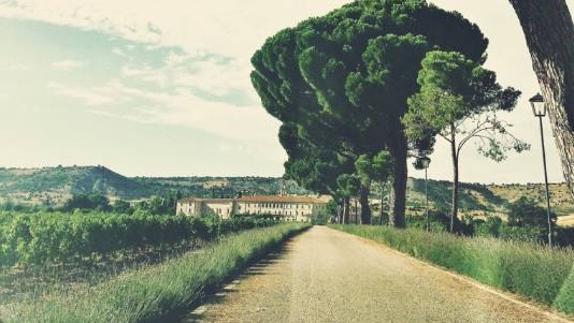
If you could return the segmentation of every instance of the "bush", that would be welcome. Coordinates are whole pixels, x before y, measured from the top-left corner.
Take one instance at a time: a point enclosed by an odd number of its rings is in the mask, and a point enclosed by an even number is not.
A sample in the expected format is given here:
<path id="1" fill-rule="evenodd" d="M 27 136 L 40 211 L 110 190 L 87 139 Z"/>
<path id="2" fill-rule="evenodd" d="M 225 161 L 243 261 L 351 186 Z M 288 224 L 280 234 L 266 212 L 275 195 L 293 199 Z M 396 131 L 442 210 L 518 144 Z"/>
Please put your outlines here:
<path id="1" fill-rule="evenodd" d="M 475 236 L 482 237 L 488 237 L 499 238 L 502 230 L 503 223 L 501 218 L 497 217 L 488 217 L 486 221 L 480 220 L 475 221 Z"/>
<path id="2" fill-rule="evenodd" d="M 555 243 L 560 246 L 566 247 L 567 246 L 574 246 L 574 227 L 555 227 Z"/>
<path id="3" fill-rule="evenodd" d="M 534 227 L 547 230 L 548 226 L 548 219 L 547 210 L 544 208 L 539 206 L 537 202 L 522 196 L 521 198 L 511 204 L 509 208 L 508 223 L 510 226 L 523 227 Z M 551 221 L 556 222 L 556 215 L 552 213 L 551 216 Z"/>
<path id="4" fill-rule="evenodd" d="M 312 224 L 317 225 L 326 225 L 329 221 L 331 217 L 330 215 L 324 212 L 313 216 L 312 220 Z"/>
<path id="5" fill-rule="evenodd" d="M 442 232 L 449 231 L 450 225 L 450 217 L 446 214 L 440 211 L 431 210 L 429 213 L 431 227 L 431 231 L 436 232 Z M 426 215 L 420 215 L 410 216 L 406 218 L 407 223 L 407 227 L 425 230 L 427 229 L 427 220 Z M 467 225 L 458 219 L 455 219 L 455 231 L 460 233 L 464 233 L 468 231 Z"/>
<path id="6" fill-rule="evenodd" d="M 446 233 L 428 233 L 417 229 L 398 230 L 382 227 L 348 226 L 333 226 L 333 228 L 387 244 L 391 247 L 410 255 L 444 267 L 470 277 L 482 283 L 498 288 L 517 293 L 555 308 L 569 314 L 574 314 L 574 251 L 570 249 L 550 249 L 535 243 L 482 238 L 471 238 L 456 236 Z"/>

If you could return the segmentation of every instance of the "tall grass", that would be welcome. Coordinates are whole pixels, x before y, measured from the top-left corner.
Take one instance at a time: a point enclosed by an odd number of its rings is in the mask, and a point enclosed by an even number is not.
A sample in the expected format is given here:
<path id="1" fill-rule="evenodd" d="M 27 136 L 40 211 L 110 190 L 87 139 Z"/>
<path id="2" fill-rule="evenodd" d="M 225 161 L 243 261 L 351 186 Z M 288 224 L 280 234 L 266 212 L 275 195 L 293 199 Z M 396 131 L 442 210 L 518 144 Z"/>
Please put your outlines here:
<path id="1" fill-rule="evenodd" d="M 350 226 L 331 226 L 334 228 L 352 234 L 383 243 L 402 252 L 467 276 L 487 285 L 519 294 L 552 307 L 567 314 L 574 314 L 574 251 L 570 249 L 551 249 L 534 243 L 505 241 L 496 239 L 459 237 L 447 233 L 435 232 L 430 233 L 416 229 L 398 230 L 385 227 Z"/>
<path id="2" fill-rule="evenodd" d="M 208 247 L 161 264 L 120 276 L 88 290 L 73 292 L 67 295 L 53 295 L 37 302 L 18 305 L 10 310 L 11 315 L 5 319 L 10 322 L 155 322 L 181 313 L 197 302 L 208 292 L 218 287 L 227 279 L 250 262 L 264 254 L 285 239 L 307 228 L 306 224 L 289 223 L 267 228 L 256 229 L 230 236 Z"/>

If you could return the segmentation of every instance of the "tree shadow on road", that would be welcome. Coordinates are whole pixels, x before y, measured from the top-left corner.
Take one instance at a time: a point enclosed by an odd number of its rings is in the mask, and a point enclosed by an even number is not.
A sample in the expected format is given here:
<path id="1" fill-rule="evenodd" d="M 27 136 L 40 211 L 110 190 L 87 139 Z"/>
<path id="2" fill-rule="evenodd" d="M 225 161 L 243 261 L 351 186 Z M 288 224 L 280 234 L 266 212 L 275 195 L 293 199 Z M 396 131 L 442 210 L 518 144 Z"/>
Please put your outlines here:
<path id="1" fill-rule="evenodd" d="M 206 294 L 200 304 L 189 313 L 184 316 L 182 320 L 178 320 L 177 322 L 204 322 L 206 318 L 204 313 L 212 306 L 224 303 L 230 295 L 238 292 L 241 282 L 255 276 L 267 274 L 269 267 L 286 260 L 286 256 L 292 249 L 290 242 L 292 238 L 274 248 L 260 260 L 254 262 L 245 269 L 224 283 L 222 288 L 213 293 Z"/>

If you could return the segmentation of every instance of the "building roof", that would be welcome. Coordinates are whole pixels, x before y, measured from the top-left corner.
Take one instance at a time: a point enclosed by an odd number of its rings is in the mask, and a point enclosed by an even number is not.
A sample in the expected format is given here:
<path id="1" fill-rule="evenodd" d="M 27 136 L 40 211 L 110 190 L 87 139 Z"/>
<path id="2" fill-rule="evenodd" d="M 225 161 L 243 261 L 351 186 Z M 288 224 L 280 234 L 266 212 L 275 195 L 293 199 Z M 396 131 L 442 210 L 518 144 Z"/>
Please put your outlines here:
<path id="1" fill-rule="evenodd" d="M 233 199 L 226 199 L 222 198 L 218 199 L 212 198 L 200 198 L 190 197 L 188 198 L 181 199 L 177 202 L 183 203 L 188 202 L 197 202 L 216 203 L 228 203 L 233 201 Z"/>
<path id="2" fill-rule="evenodd" d="M 245 196 L 235 199 L 215 199 L 197 198 L 191 197 L 182 199 L 177 202 L 181 203 L 192 202 L 219 203 L 229 203 L 235 201 L 239 202 L 254 203 L 295 203 L 318 204 L 327 204 L 331 198 L 327 196 L 321 196 L 317 197 L 309 196 L 296 196 L 266 195 L 260 195 L 258 196 Z"/>
<path id="3" fill-rule="evenodd" d="M 280 196 L 276 195 L 272 196 L 263 196 L 244 196 L 237 199 L 238 202 L 261 203 L 299 203 L 320 204 L 324 204 L 328 203 L 328 199 L 309 196 Z"/>

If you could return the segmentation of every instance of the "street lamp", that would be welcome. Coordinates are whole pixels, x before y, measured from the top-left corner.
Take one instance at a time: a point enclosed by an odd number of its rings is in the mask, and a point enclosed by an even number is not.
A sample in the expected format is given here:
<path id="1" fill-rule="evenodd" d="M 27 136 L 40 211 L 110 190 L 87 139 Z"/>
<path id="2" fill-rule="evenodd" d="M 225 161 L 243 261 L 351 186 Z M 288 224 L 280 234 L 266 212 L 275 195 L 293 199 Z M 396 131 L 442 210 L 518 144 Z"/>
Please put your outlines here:
<path id="1" fill-rule="evenodd" d="M 548 179 L 547 171 L 547 167 L 544 135 L 542 118 L 546 117 L 547 111 L 547 107 L 543 97 L 539 92 L 538 94 L 533 97 L 529 100 L 532 107 L 533 113 L 535 117 L 539 118 L 540 131 L 541 135 L 543 161 L 545 181 L 546 198 L 547 206 L 548 237 L 548 241 L 549 247 L 552 247 L 552 223 L 551 214 L 550 199 Z"/>
<path id="2" fill-rule="evenodd" d="M 426 213 L 427 227 L 427 231 L 430 231 L 430 218 L 429 207 L 428 186 L 428 169 L 430 165 L 431 161 L 431 159 L 425 156 L 426 157 L 419 157 L 415 162 L 415 168 L 420 169 L 424 169 L 425 171 L 425 185 L 426 207 Z"/>

